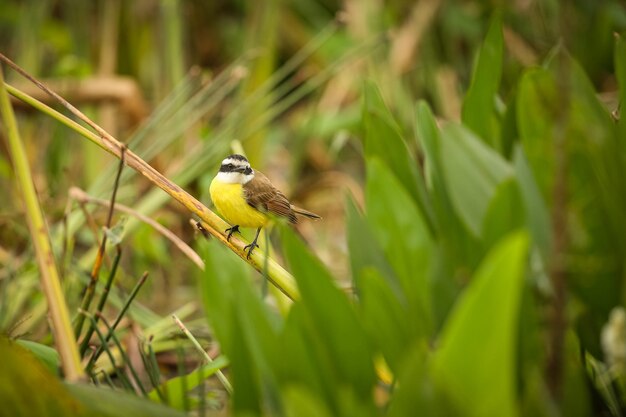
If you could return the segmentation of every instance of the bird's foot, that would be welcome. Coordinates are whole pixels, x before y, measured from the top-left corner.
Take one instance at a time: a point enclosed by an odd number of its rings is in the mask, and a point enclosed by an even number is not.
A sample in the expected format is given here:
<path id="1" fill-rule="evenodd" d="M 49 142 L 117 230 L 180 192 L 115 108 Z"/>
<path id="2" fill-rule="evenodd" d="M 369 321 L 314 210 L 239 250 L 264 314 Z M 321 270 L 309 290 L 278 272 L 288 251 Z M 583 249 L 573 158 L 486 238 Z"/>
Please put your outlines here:
<path id="1" fill-rule="evenodd" d="M 225 230 L 225 233 L 227 233 L 227 241 L 229 241 L 231 237 L 234 233 L 240 233 L 239 226 L 237 225 L 235 225 Z"/>
<path id="2" fill-rule="evenodd" d="M 247 259 L 250 259 L 251 254 L 255 247 L 256 248 L 260 246 L 256 243 L 256 238 L 253 242 L 248 245 L 247 244 L 244 248 L 244 253 L 247 249 Z"/>

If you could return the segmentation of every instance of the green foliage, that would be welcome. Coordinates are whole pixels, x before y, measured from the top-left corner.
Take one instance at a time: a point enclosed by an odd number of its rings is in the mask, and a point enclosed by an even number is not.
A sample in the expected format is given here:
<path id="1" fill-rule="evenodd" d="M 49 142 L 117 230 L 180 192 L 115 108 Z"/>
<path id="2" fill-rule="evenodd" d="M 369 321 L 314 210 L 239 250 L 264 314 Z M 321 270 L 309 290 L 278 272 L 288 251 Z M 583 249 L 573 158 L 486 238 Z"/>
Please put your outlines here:
<path id="1" fill-rule="evenodd" d="M 250 339 L 251 331 L 235 321 L 229 331 L 239 329 L 240 346 L 227 356 L 236 355 L 248 374 L 232 372 L 236 387 L 247 390 L 248 411 L 264 414 L 269 410 L 284 415 L 413 415 L 417 412 L 434 416 L 548 415 L 557 408 L 565 415 L 588 415 L 607 408 L 619 416 L 622 408 L 611 384 L 597 384 L 606 404 L 593 404 L 585 380 L 600 354 L 600 332 L 608 311 L 622 299 L 617 286 L 623 279 L 623 213 L 624 152 L 618 140 L 620 124 L 612 122 L 608 111 L 600 104 L 582 69 L 567 55 L 557 50 L 544 67 L 526 70 L 500 116 L 495 104 L 503 58 L 501 24 L 495 17 L 479 56 L 472 84 L 464 102 L 463 123 L 447 123 L 440 129 L 427 103 L 418 101 L 415 110 L 415 142 L 409 141 L 376 86 L 368 81 L 364 88 L 363 129 L 366 176 L 364 210 L 350 197 L 346 198 L 347 240 L 355 296 L 343 293 L 333 283 L 333 277 L 290 231 L 282 229 L 283 251 L 302 294 L 284 319 L 271 313 L 258 299 L 235 258 L 227 269 L 231 284 L 212 285 L 216 305 L 231 300 L 218 311 L 206 306 L 219 334 L 225 320 L 233 320 L 233 310 L 256 321 L 256 327 L 266 331 Z M 562 340 L 559 396 L 552 397 L 549 390 L 553 376 L 547 374 L 545 345 L 554 330 L 545 312 L 553 293 L 554 256 L 563 257 L 568 291 L 580 305 L 575 314 L 569 309 L 557 313 L 567 318 Z M 567 245 L 555 254 L 555 216 L 564 216 Z M 391 393 L 386 396 L 374 396 L 376 377 Z M 205 274 L 207 282 L 224 274 L 224 260 L 220 257 L 220 269 Z M 567 170 L 564 184 L 555 178 L 564 161 Z M 565 187 L 566 204 L 558 203 L 559 187 Z M 417 144 L 424 160 L 413 156 L 412 143 Z M 273 327 L 266 323 L 268 316 L 277 319 Z"/>
<path id="2" fill-rule="evenodd" d="M 471 132 L 461 126 L 455 125 L 449 125 L 441 131 L 441 153 L 446 156 L 442 160 L 443 175 L 447 182 L 446 187 L 449 191 L 451 200 L 457 214 L 476 237 L 480 237 L 482 227 L 489 203 L 493 197 L 499 184 L 512 176 L 512 168 L 501 156 L 474 136 Z"/>
<path id="3" fill-rule="evenodd" d="M 298 286 L 292 305 L 268 292 L 264 274 L 258 274 L 215 239 L 198 243 L 206 268 L 198 273 L 160 235 L 130 216 L 123 233 L 108 233 L 125 254 L 103 314 L 118 313 L 141 272 L 150 269 L 149 294 L 135 301 L 108 345 L 89 377 L 100 386 L 62 383 L 55 336 L 46 325 L 46 304 L 42 301 L 19 199 L 7 198 L 0 211 L 0 326 L 14 337 L 23 333 L 42 342 L 0 340 L 0 400 L 7 415 L 180 415 L 179 410 L 200 414 L 220 405 L 235 416 L 573 416 L 626 414 L 626 366 L 607 341 L 624 342 L 624 323 L 606 323 L 626 301 L 626 42 L 616 33 L 626 31 L 626 15 L 618 0 L 598 2 L 547 2 L 538 8 L 506 1 L 490 16 L 491 2 L 360 2 L 336 15 L 339 2 L 296 1 L 258 3 L 161 1 L 149 13 L 126 2 L 105 2 L 97 8 L 41 1 L 25 7 L 15 0 L 0 3 L 0 37 L 8 47 L 6 53 L 40 77 L 98 78 L 104 62 L 137 81 L 135 101 L 166 98 L 133 134 L 135 120 L 113 125 L 129 148 L 167 174 L 168 179 L 202 197 L 218 161 L 233 148 L 248 152 L 255 168 L 284 172 L 285 194 L 330 213 L 312 227 L 279 228 L 270 241 L 280 240 L 280 251 L 261 245 L 286 263 Z M 100 166 L 99 149 L 75 147 L 65 134 L 20 113 L 29 160 L 34 161 L 33 176 L 45 210 L 68 304 L 74 314 L 99 238 L 102 212 L 67 200 L 67 190 L 78 181 L 88 181 L 90 196 L 108 197 L 117 162 Z M 125 168 L 118 198 L 144 215 L 152 215 L 189 241 L 187 216 L 167 205 L 168 197 L 159 190 L 147 190 L 134 171 Z M 190 329 L 219 356 L 211 363 L 182 366 L 200 356 L 185 349 L 169 313 L 181 306 Z M 11 164 L 0 157 L 0 190 L 11 196 Z M 165 370 L 160 352 L 184 352 L 175 375 Z M 106 113 L 112 99 L 105 95 L 87 113 Z M 141 378 L 132 375 L 138 356 L 145 368 Z M 406 65 L 398 67 L 392 58 L 399 50 Z M 192 304 L 201 297 L 205 317 Z M 192 63 L 205 69 L 182 74 Z M 351 190 L 339 215 L 344 189 Z M 564 305 L 555 302 L 562 288 Z M 102 271 L 111 268 L 108 253 Z M 97 331 L 107 333 L 103 318 Z"/>
<path id="4" fill-rule="evenodd" d="M 412 161 L 411 155 L 403 139 L 397 123 L 393 118 L 382 98 L 376 86 L 367 81 L 364 88 L 363 126 L 364 130 L 365 152 L 366 156 L 375 156 L 380 158 L 392 169 L 394 173 L 420 206 L 423 212 L 430 216 L 431 210 L 423 179 L 421 174 L 417 167 Z M 430 221 L 430 217 L 425 220 Z"/>
<path id="5" fill-rule="evenodd" d="M 116 416 L 120 414 L 142 416 L 176 416 L 185 415 L 168 408 L 131 395 L 108 389 L 79 384 L 64 384 L 25 349 L 5 338 L 0 338 L 0 355 L 3 359 L 3 377 L 0 381 L 0 399 L 3 403 L 3 414 L 19 417 L 24 416 Z M 43 351 L 38 346 L 37 351 Z M 33 344 L 27 344 L 32 348 Z"/>
<path id="6" fill-rule="evenodd" d="M 493 248 L 475 273 L 471 284 L 460 299 L 442 331 L 440 345 L 437 351 L 433 366 L 434 377 L 437 385 L 452 402 L 452 409 L 467 416 L 485 416 L 501 414 L 511 416 L 516 415 L 516 390 L 515 363 L 517 340 L 517 327 L 527 251 L 527 237 L 522 233 L 514 233 Z M 489 392 L 488 397 L 483 394 Z"/>
<path id="7" fill-rule="evenodd" d="M 502 73 L 503 59 L 503 46 L 502 23 L 500 15 L 495 14 L 492 20 L 484 42 L 478 53 L 470 85 L 463 102 L 462 116 L 464 124 L 473 130 L 494 149 L 502 151 L 502 145 L 500 141 L 500 127 L 499 118 L 496 109 L 496 102 Z"/>
<path id="8" fill-rule="evenodd" d="M 165 398 L 168 406 L 184 411 L 187 393 L 205 382 L 204 381 L 213 375 L 219 370 L 225 367 L 228 363 L 225 357 L 221 356 L 211 363 L 203 365 L 188 374 L 173 378 L 168 380 L 157 388 L 153 389 L 149 394 L 149 398 L 158 403 L 161 394 Z"/>
<path id="9" fill-rule="evenodd" d="M 46 366 L 51 373 L 57 374 L 60 366 L 60 360 L 58 352 L 54 349 L 48 346 L 38 343 L 26 340 L 17 340 L 16 343 L 29 350 Z"/>

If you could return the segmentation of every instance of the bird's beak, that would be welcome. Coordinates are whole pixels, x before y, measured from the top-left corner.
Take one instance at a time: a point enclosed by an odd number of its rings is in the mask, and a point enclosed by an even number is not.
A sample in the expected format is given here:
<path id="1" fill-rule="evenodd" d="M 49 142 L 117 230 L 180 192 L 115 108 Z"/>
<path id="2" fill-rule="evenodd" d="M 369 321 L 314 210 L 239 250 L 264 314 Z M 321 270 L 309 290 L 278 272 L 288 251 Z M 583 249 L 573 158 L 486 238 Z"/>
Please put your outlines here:
<path id="1" fill-rule="evenodd" d="M 247 168 L 242 166 L 243 167 L 239 167 L 233 170 L 235 172 L 243 173 L 245 172 Z"/>

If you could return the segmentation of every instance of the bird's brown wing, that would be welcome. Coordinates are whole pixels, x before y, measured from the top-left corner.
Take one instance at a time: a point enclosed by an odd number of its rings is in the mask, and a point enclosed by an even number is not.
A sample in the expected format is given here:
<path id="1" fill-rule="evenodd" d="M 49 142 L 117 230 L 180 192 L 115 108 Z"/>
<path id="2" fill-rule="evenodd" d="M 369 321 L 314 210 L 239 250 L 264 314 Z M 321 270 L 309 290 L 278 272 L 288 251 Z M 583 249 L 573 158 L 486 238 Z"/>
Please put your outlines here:
<path id="1" fill-rule="evenodd" d="M 269 212 L 281 217 L 286 217 L 292 223 L 297 223 L 297 218 L 292 208 L 290 203 L 282 193 L 272 185 L 268 178 L 263 174 L 255 170 L 255 174 L 253 179 L 247 183 L 243 185 L 244 195 L 248 204 L 260 211 Z"/>

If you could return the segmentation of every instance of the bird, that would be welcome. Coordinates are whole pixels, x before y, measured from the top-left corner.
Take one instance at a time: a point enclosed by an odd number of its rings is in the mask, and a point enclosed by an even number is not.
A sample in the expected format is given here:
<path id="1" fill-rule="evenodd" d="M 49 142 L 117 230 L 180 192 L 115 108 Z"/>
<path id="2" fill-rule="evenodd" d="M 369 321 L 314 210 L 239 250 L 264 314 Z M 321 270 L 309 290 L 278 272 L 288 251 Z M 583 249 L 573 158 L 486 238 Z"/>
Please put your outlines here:
<path id="1" fill-rule="evenodd" d="M 256 235 L 253 241 L 244 247 L 244 253 L 247 249 L 247 258 L 249 259 L 254 249 L 258 246 L 257 242 L 261 229 L 270 221 L 272 217 L 285 218 L 292 224 L 297 224 L 299 216 L 315 220 L 322 219 L 319 215 L 293 205 L 289 201 L 281 191 L 276 188 L 264 174 L 252 168 L 248 160 L 242 154 L 231 154 L 222 161 L 218 172 L 212 181 L 209 190 L 211 199 L 220 214 L 231 226 L 224 231 L 227 235 L 227 242 L 235 232 L 240 232 L 239 228 L 257 228 Z"/>

